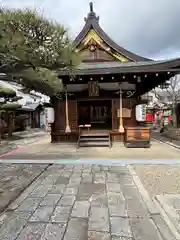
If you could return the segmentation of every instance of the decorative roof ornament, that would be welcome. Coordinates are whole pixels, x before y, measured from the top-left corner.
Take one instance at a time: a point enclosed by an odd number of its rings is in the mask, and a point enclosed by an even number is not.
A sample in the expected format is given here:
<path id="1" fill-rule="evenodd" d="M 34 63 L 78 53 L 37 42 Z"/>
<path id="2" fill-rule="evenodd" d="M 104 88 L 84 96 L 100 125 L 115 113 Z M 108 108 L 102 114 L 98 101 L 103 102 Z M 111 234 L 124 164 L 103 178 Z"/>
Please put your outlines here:
<path id="1" fill-rule="evenodd" d="M 96 14 L 93 10 L 93 2 L 91 2 L 89 3 L 90 11 L 88 14 L 86 19 L 85 17 L 84 19 L 86 23 L 88 20 L 92 20 L 93 19 L 97 21 L 98 23 L 99 21 L 99 16 L 96 16 Z"/>
<path id="2" fill-rule="evenodd" d="M 89 4 L 90 8 L 90 12 L 93 12 L 93 3 L 91 1 Z"/>

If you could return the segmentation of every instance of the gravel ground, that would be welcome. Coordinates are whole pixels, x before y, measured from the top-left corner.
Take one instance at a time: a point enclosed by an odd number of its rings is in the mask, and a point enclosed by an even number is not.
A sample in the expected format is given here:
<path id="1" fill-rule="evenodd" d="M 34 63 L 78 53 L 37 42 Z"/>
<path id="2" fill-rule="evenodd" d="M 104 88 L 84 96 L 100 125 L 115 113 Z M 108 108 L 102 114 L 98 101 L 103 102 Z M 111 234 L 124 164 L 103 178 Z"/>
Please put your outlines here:
<path id="1" fill-rule="evenodd" d="M 136 165 L 134 168 L 142 183 L 146 189 L 149 193 L 150 196 L 154 196 L 160 194 L 166 193 L 167 194 L 179 194 L 180 192 L 180 164 L 179 166 L 163 165 Z"/>

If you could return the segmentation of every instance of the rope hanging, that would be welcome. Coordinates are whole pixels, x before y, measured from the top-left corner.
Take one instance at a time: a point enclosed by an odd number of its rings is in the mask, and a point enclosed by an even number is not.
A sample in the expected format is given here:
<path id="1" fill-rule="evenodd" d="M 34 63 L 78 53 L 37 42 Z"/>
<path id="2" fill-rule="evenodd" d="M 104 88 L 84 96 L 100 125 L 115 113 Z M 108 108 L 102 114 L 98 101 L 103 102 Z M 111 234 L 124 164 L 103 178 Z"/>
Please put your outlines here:
<path id="1" fill-rule="evenodd" d="M 68 103 L 67 90 L 67 85 L 66 88 L 65 96 L 66 100 L 66 126 L 65 133 L 70 133 L 71 131 L 69 123 L 69 118 L 68 107 Z"/>
<path id="2" fill-rule="evenodd" d="M 120 133 L 124 133 L 123 121 L 122 110 L 122 91 L 120 86 L 120 104 L 119 115 L 120 113 L 119 120 L 119 131 Z"/>

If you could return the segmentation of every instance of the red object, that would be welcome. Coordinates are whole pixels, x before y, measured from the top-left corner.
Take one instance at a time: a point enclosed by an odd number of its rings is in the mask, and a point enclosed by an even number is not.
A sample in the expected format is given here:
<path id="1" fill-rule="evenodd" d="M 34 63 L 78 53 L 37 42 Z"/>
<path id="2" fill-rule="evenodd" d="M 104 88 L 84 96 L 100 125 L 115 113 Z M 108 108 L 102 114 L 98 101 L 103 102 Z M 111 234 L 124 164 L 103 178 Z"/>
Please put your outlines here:
<path id="1" fill-rule="evenodd" d="M 171 121 L 172 121 L 172 116 L 170 116 L 172 115 L 168 116 L 168 120 Z"/>
<path id="2" fill-rule="evenodd" d="M 153 122 L 154 121 L 154 117 L 152 112 L 147 112 L 146 115 L 146 121 L 149 122 Z"/>

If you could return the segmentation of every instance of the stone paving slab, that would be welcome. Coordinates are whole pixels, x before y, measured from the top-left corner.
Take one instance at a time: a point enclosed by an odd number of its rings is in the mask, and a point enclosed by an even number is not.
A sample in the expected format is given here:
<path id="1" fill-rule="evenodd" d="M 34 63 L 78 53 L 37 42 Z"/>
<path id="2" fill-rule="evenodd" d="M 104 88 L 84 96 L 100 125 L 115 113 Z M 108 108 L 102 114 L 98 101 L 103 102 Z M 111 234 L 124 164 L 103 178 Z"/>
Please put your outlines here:
<path id="1" fill-rule="evenodd" d="M 0 217 L 0 239 L 23 240 L 31 239 L 32 240 L 121 240 L 149 240 L 151 239 L 162 240 L 160 229 L 162 224 L 164 231 L 168 228 L 161 218 L 161 216 L 157 214 L 155 221 L 145 205 L 141 196 L 138 192 L 136 186 L 128 169 L 126 166 L 79 165 L 54 165 L 50 166 L 14 201 Z M 163 240 L 175 240 L 168 235 L 168 239 L 163 238 Z M 14 171 L 18 171 L 18 167 L 14 165 Z M 24 167 L 19 164 L 20 169 Z M 87 173 L 91 176 L 89 179 Z"/>
<path id="2" fill-rule="evenodd" d="M 0 164 L 0 212 L 2 212 L 15 198 L 19 196 L 22 191 L 30 184 L 46 169 L 48 165 L 46 164 L 39 165 L 25 164 Z M 29 209 L 33 210 L 36 206 L 36 202 L 30 199 L 21 206 L 23 211 L 23 209 L 27 209 L 27 206 L 29 206 Z"/>

